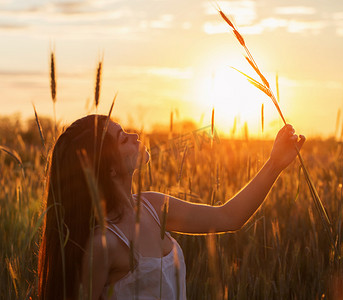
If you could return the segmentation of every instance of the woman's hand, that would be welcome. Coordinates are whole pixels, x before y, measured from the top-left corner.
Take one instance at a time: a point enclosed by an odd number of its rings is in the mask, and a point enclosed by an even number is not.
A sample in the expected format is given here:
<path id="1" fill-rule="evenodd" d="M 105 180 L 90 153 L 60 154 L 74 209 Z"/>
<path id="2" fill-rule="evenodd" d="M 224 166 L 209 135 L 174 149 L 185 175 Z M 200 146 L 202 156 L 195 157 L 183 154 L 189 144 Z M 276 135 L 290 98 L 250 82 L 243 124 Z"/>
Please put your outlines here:
<path id="1" fill-rule="evenodd" d="M 305 141 L 305 137 L 303 135 L 297 136 L 294 129 L 290 124 L 286 124 L 278 133 L 275 140 L 270 157 L 270 159 L 273 163 L 275 167 L 279 169 L 280 171 L 286 168 L 295 158 L 297 154 L 295 147 L 296 146 L 298 150 L 300 150 Z"/>

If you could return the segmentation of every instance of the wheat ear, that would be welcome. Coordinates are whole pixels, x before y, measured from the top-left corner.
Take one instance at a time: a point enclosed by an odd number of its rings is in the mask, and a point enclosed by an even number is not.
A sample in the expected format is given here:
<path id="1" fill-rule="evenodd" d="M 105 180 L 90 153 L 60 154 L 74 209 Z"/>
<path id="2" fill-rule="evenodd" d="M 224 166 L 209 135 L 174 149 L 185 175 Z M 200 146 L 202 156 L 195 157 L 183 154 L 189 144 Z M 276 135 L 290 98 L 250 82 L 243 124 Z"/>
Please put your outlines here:
<path id="1" fill-rule="evenodd" d="M 259 82 L 242 72 L 236 69 L 239 72 L 245 76 L 251 84 L 258 88 L 262 91 L 271 99 L 284 123 L 286 125 L 286 121 L 279 106 L 278 102 L 271 89 L 270 85 L 266 79 L 262 74 L 245 43 L 244 39 L 239 33 L 237 29 L 227 16 L 218 7 L 218 11 L 220 15 L 224 20 L 231 28 L 235 36 L 240 44 L 244 49 L 247 55 L 245 57 L 249 64 L 257 74 L 260 78 L 262 82 Z M 331 223 L 317 191 L 315 187 L 307 169 L 305 165 L 302 157 L 295 143 L 294 145 L 295 149 L 303 170 L 305 177 L 307 183 L 316 208 L 318 212 L 325 230 L 334 248 L 336 248 L 335 245 L 331 230 Z"/>

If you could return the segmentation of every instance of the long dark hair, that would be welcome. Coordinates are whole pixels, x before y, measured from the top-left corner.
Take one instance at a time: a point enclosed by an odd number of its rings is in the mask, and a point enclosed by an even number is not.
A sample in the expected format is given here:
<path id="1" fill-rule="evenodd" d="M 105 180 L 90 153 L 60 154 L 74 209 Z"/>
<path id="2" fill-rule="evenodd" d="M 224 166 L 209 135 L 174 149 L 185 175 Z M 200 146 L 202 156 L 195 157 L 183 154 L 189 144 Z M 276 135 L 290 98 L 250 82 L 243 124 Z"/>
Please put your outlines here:
<path id="1" fill-rule="evenodd" d="M 90 115 L 76 121 L 62 133 L 55 144 L 51 158 L 47 186 L 47 194 L 45 198 L 45 206 L 46 214 L 39 254 L 38 274 L 39 280 L 38 294 L 40 299 L 49 299 L 77 298 L 81 277 L 82 259 L 84 255 L 84 250 L 92 228 L 91 217 L 94 213 L 91 196 L 80 159 L 80 153 L 86 154 L 94 170 L 99 170 L 97 177 L 98 189 L 107 211 L 116 211 L 119 219 L 122 213 L 123 203 L 119 197 L 110 175 L 111 168 L 120 168 L 121 163 L 116 140 L 109 133 L 105 134 L 102 147 L 100 146 L 107 117 L 99 115 Z"/>

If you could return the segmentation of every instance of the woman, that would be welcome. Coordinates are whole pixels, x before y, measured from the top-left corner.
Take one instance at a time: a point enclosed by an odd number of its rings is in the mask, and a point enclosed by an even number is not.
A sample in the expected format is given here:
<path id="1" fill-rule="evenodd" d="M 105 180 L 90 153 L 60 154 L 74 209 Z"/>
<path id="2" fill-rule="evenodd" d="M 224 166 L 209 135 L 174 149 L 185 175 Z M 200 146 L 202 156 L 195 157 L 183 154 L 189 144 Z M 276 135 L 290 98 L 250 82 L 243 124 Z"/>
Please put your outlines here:
<path id="1" fill-rule="evenodd" d="M 278 133 L 269 159 L 255 177 L 236 195 L 224 204 L 216 207 L 186 202 L 170 196 L 154 192 L 141 193 L 139 215 L 139 231 L 135 226 L 136 218 L 137 196 L 131 194 L 132 175 L 137 167 L 140 155 L 147 163 L 149 159 L 148 151 L 140 151 L 141 142 L 137 139 L 139 135 L 125 132 L 120 125 L 111 121 L 106 127 L 106 116 L 91 115 L 75 121 L 58 139 L 54 148 L 50 166 L 46 207 L 47 211 L 39 258 L 39 299 L 77 299 L 84 297 L 88 299 L 133 299 L 135 295 L 137 299 L 185 299 L 185 266 L 181 248 L 173 238 L 167 233 L 162 240 L 160 225 L 163 203 L 169 203 L 165 230 L 183 233 L 203 233 L 233 231 L 240 229 L 259 207 L 282 170 L 296 158 L 295 144 L 300 150 L 305 140 L 303 135 L 299 140 L 291 125 L 284 126 Z M 104 228 L 99 211 L 100 206 L 104 208 L 106 224 Z M 97 191 L 102 205 L 92 205 Z M 98 183 L 98 188 L 94 190 L 94 182 Z"/>

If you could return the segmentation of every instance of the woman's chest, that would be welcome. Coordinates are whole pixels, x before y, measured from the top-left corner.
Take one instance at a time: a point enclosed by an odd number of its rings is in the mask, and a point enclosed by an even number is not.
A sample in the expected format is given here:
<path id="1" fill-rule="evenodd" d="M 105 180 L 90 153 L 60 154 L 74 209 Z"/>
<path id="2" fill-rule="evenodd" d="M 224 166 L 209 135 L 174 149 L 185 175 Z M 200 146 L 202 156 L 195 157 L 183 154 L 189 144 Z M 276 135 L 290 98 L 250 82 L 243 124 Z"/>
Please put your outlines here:
<path id="1" fill-rule="evenodd" d="M 163 240 L 161 237 L 161 230 L 157 222 L 148 215 L 142 212 L 140 220 L 137 224 L 132 220 L 123 219 L 120 223 L 116 224 L 116 226 L 126 238 L 128 242 L 126 243 L 121 241 L 116 250 L 111 252 L 112 260 L 114 262 L 109 274 L 108 283 L 114 283 L 129 273 L 133 266 L 137 265 L 139 257 L 148 258 L 158 258 L 165 257 L 173 251 L 174 244 L 170 237 L 165 234 Z M 113 235 L 112 238 L 117 239 L 118 235 Z"/>
<path id="2" fill-rule="evenodd" d="M 162 229 L 153 217 L 143 208 L 141 212 L 140 217 L 138 222 L 132 219 L 123 219 L 123 222 L 118 223 L 117 225 L 130 242 L 136 252 L 140 253 L 141 256 L 146 257 L 159 257 L 166 256 L 172 250 L 173 246 L 173 242 L 170 237 L 166 234 L 162 233 Z"/>

